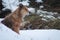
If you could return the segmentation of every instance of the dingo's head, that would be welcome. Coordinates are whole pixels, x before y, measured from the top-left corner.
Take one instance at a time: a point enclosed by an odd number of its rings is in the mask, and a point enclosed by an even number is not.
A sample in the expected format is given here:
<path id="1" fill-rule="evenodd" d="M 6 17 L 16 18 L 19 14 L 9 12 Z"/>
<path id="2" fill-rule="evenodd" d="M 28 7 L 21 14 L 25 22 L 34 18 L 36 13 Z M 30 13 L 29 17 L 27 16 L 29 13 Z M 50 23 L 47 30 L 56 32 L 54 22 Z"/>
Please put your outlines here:
<path id="1" fill-rule="evenodd" d="M 19 6 L 20 12 L 23 18 L 27 15 L 29 15 L 29 12 L 27 7 L 21 4 Z"/>

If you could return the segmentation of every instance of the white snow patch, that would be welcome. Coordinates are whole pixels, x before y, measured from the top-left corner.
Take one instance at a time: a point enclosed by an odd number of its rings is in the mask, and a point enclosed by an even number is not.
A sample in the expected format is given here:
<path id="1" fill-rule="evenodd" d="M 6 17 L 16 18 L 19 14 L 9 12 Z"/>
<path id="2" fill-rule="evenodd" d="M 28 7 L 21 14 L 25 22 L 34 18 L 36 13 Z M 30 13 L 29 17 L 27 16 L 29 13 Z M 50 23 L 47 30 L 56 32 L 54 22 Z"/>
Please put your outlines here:
<path id="1" fill-rule="evenodd" d="M 19 1 L 17 0 L 1 0 L 3 1 L 2 5 L 3 4 L 5 8 L 3 10 L 7 9 L 7 8 L 12 10 L 13 12 L 18 5 L 19 5 Z"/>
<path id="2" fill-rule="evenodd" d="M 2 5 L 3 4 L 5 8 L 4 8 L 1 10 L 10 9 L 12 12 L 15 11 L 19 4 L 22 3 L 24 5 L 29 6 L 28 0 L 26 1 L 20 2 L 17 0 L 1 0 L 3 1 Z"/>
<path id="3" fill-rule="evenodd" d="M 60 15 L 59 17 L 56 18 L 60 19 Z"/>
<path id="4" fill-rule="evenodd" d="M 43 18 L 42 19 L 42 20 L 47 21 L 49 21 L 47 19 Z"/>
<path id="5" fill-rule="evenodd" d="M 40 9 L 45 7 L 42 5 L 41 4 Z"/>
<path id="6" fill-rule="evenodd" d="M 35 13 L 35 8 L 28 8 L 28 9 L 31 13 Z"/>
<path id="7" fill-rule="evenodd" d="M 41 2 L 42 3 L 44 1 L 40 0 L 36 0 L 36 2 Z"/>

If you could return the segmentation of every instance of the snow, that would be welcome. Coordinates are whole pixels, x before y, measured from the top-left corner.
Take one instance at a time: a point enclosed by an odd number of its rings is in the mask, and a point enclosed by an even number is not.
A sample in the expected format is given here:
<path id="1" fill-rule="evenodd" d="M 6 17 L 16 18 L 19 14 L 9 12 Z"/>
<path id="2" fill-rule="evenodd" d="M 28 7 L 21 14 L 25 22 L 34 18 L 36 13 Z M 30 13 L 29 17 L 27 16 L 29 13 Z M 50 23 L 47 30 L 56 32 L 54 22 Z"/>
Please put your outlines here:
<path id="1" fill-rule="evenodd" d="M 41 14 L 52 15 L 57 14 L 57 12 L 49 12 L 41 10 L 37 10 L 37 14 Z"/>
<path id="2" fill-rule="evenodd" d="M 17 6 L 18 4 L 19 6 L 19 1 L 17 0 L 1 0 L 3 1 L 2 5 L 3 4 L 5 8 L 3 10 L 7 9 L 7 8 L 12 10 L 13 12 Z"/>
<path id="3" fill-rule="evenodd" d="M 7 27 L 1 23 L 0 24 L 0 40 L 60 40 L 60 30 L 51 29 L 47 30 L 49 29 L 43 29 L 37 30 L 39 29 L 33 30 L 20 30 L 20 34 L 18 34 L 10 29 L 10 28 Z M 0 21 L 2 20 L 1 18 Z"/>
<path id="4" fill-rule="evenodd" d="M 60 19 L 60 15 L 59 17 L 56 18 Z"/>
<path id="5" fill-rule="evenodd" d="M 47 22 L 48 20 L 44 18 L 41 19 Z"/>
<path id="6" fill-rule="evenodd" d="M 3 19 L 4 21 L 4 18 L 0 18 L 0 24 Z"/>
<path id="7" fill-rule="evenodd" d="M 17 0 L 1 0 L 3 1 L 2 5 L 3 4 L 5 8 L 4 8 L 1 10 L 10 9 L 12 12 L 15 11 L 20 3 L 22 3 L 24 5 L 29 6 L 28 0 L 26 1 L 20 2 Z"/>
<path id="8" fill-rule="evenodd" d="M 40 9 L 44 8 L 43 4 L 42 6 L 41 4 Z"/>
<path id="9" fill-rule="evenodd" d="M 41 15 L 39 16 L 43 18 L 41 19 L 45 21 L 47 20 L 50 21 L 48 20 L 53 20 L 58 19 L 53 16 L 54 15 L 59 14 L 56 12 L 49 12 L 41 10 L 37 10 L 37 14 Z"/>
<path id="10" fill-rule="evenodd" d="M 42 3 L 44 1 L 40 0 L 36 0 L 36 2 L 41 2 Z"/>
<path id="11" fill-rule="evenodd" d="M 28 38 L 31 38 L 31 40 L 60 40 L 60 31 L 58 30 L 23 30 L 20 32 L 24 35 L 23 36 L 27 37 L 25 36 L 30 36 L 26 39 L 28 40 Z"/>
<path id="12" fill-rule="evenodd" d="M 31 13 L 35 13 L 35 8 L 28 8 L 28 9 Z"/>

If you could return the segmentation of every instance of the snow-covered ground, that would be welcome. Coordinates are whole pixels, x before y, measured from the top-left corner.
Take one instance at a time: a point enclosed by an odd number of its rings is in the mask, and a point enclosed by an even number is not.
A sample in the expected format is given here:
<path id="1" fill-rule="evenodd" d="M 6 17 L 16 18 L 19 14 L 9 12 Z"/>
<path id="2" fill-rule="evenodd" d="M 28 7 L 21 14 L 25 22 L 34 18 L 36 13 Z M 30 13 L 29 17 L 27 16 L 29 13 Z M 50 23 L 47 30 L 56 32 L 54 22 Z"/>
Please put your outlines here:
<path id="1" fill-rule="evenodd" d="M 51 30 L 21 30 L 20 33 L 21 31 L 21 35 L 23 38 L 24 36 L 26 40 L 30 39 L 31 40 L 60 40 L 60 30 L 53 30 L 49 29 Z"/>
<path id="2" fill-rule="evenodd" d="M 10 29 L 10 28 L 7 27 L 1 23 L 0 24 L 0 40 L 60 40 L 60 30 L 50 29 L 49 30 L 47 29 L 43 30 L 45 29 L 36 30 L 38 29 L 34 30 L 20 30 L 20 34 L 18 34 Z M 2 20 L 1 18 L 0 21 Z"/>

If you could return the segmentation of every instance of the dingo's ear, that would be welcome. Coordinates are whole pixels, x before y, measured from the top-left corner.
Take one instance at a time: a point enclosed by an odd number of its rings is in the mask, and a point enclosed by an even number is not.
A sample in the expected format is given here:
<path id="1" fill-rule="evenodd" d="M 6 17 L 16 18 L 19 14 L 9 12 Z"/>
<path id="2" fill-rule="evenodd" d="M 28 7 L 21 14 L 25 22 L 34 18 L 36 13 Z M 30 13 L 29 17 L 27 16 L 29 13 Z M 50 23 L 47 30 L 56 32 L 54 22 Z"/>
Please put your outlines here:
<path id="1" fill-rule="evenodd" d="M 23 4 L 19 4 L 19 8 L 22 9 L 23 8 Z"/>

